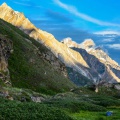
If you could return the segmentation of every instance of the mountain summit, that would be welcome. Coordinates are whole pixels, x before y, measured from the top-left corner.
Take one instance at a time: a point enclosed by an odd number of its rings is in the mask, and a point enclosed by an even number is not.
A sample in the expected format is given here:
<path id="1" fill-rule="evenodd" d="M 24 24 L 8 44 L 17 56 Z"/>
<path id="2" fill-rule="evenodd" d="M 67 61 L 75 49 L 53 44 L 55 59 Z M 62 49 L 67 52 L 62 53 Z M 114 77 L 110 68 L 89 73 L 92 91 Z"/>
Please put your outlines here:
<path id="1" fill-rule="evenodd" d="M 79 48 L 79 44 L 72 40 L 73 39 L 69 37 L 64 39 L 62 41 L 60 41 L 68 47 L 74 47 Z"/>
<path id="2" fill-rule="evenodd" d="M 45 46 L 61 61 L 67 66 L 65 67 L 71 68 L 72 70 L 94 82 L 102 80 L 108 82 L 120 82 L 120 68 L 118 64 L 114 61 L 103 51 L 99 49 L 96 49 L 95 44 L 93 41 L 94 40 L 88 39 L 83 42 L 84 43 L 78 44 L 70 38 L 67 38 L 62 41 L 62 43 L 56 40 L 53 35 L 47 32 L 37 28 L 25 17 L 23 13 L 17 12 L 15 11 L 4 3 L 1 7 L 0 5 L 0 18 L 12 24 L 20 29 L 26 33 L 40 43 Z M 68 70 L 69 76 L 72 74 L 74 73 Z M 72 50 L 71 48 L 72 46 Z"/>
<path id="3" fill-rule="evenodd" d="M 95 45 L 94 41 L 91 39 L 85 39 L 84 42 L 80 43 L 81 44 L 74 42 L 76 41 L 71 40 L 73 39 L 69 37 L 64 39 L 61 41 L 61 42 L 69 47 L 82 48 L 86 49 L 89 48 L 96 46 Z"/>
<path id="4" fill-rule="evenodd" d="M 80 46 L 85 49 L 87 49 L 95 46 L 95 44 L 93 40 L 91 39 L 85 39 L 85 41 L 83 43 L 82 42 Z"/>

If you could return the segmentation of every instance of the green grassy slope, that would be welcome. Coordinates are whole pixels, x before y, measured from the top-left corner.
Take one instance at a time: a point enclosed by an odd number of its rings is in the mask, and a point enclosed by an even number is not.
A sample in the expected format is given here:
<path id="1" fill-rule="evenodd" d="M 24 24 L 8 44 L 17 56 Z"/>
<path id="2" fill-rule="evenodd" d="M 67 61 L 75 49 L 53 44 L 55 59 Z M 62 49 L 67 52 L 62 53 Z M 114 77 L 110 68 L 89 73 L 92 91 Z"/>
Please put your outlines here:
<path id="1" fill-rule="evenodd" d="M 11 79 L 13 87 L 19 87 L 31 89 L 35 91 L 45 93 L 52 94 L 56 92 L 60 92 L 68 90 L 75 87 L 75 86 L 70 80 L 66 78 L 61 74 L 59 70 L 57 71 L 55 70 L 51 64 L 47 61 L 41 58 L 39 54 L 37 53 L 42 52 L 46 53 L 48 50 L 48 49 L 36 41 L 25 34 L 20 30 L 12 25 L 2 20 L 0 20 L 0 34 L 2 34 L 4 35 L 11 40 L 12 39 L 14 52 L 13 53 L 9 59 L 9 67 Z M 35 61 L 31 63 L 31 60 Z"/>

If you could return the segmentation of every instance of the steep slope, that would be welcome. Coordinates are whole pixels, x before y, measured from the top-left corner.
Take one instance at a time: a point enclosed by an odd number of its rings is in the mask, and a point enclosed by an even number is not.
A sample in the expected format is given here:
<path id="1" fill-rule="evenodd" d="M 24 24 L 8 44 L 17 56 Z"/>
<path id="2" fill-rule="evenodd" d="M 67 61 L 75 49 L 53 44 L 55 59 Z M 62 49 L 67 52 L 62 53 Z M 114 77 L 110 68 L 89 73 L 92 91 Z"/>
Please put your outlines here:
<path id="1" fill-rule="evenodd" d="M 99 61 L 105 65 L 109 74 L 112 76 L 113 80 L 114 82 L 114 80 L 118 82 L 120 82 L 120 75 L 119 77 L 120 71 L 120 66 L 117 64 L 119 63 L 117 63 L 108 56 L 101 48 L 98 47 L 94 49 L 89 49 L 87 50 L 89 54 L 91 54 L 95 56 L 95 57 L 99 59 Z"/>
<path id="2" fill-rule="evenodd" d="M 96 47 L 96 46 L 93 40 L 89 39 L 86 40 L 80 44 L 78 44 L 76 43 L 75 45 L 73 44 L 74 42 L 71 40 L 64 39 L 62 42 L 70 47 L 70 46 L 74 47 L 72 49 L 79 52 L 82 56 L 86 62 L 89 66 L 89 68 L 87 68 L 86 72 L 88 72 L 90 74 L 91 78 L 94 82 L 94 83 L 98 84 L 101 81 L 105 83 L 106 82 L 114 83 L 115 82 L 120 82 L 120 66 L 105 53 L 100 47 Z"/>
<path id="3" fill-rule="evenodd" d="M 113 77 L 109 80 L 113 81 L 116 80 L 114 81 L 120 82 L 120 75 L 119 77 L 120 71 L 120 67 L 116 61 L 112 60 L 104 50 L 101 50 L 103 49 L 94 45 L 96 44 L 94 44 L 90 47 L 84 47 L 85 50 L 90 54 L 96 57 L 99 61 L 105 65 L 107 70 L 110 75 L 111 76 Z M 91 42 L 93 42 L 92 39 Z"/>
<path id="4" fill-rule="evenodd" d="M 7 5 L 5 2 L 4 5 L 3 3 L 1 7 L 0 5 L 0 18 L 1 18 L 10 23 L 11 23 L 16 26 L 22 30 L 26 33 L 29 34 L 30 37 L 32 37 L 44 45 L 50 50 L 51 50 L 54 55 L 64 63 L 66 64 L 66 66 L 74 68 L 77 72 L 78 71 L 85 76 L 87 76 L 87 75 L 82 69 L 82 67 L 89 67 L 85 61 L 79 53 L 69 48 L 65 45 L 57 41 L 54 37 L 54 36 L 49 33 L 48 33 L 37 28 L 26 18 L 25 17 L 22 13 L 17 12 L 13 10 L 8 6 Z"/>
<path id="5" fill-rule="evenodd" d="M 99 84 L 101 82 L 105 83 L 109 82 L 112 83 L 116 82 L 116 79 L 113 79 L 113 75 L 112 77 L 111 73 L 109 73 L 109 70 L 107 66 L 101 62 L 100 61 L 100 60 L 93 55 L 92 55 L 87 52 L 86 51 L 86 50 L 79 48 L 72 48 L 75 50 L 79 52 L 83 57 L 86 61 L 90 67 L 90 69 L 88 69 L 89 74 L 91 74 L 92 80 L 93 80 L 95 84 Z"/>
<path id="6" fill-rule="evenodd" d="M 13 52 L 9 59 L 9 69 L 11 78 L 12 86 L 14 87 L 18 87 L 27 88 L 31 89 L 35 91 L 47 93 L 60 92 L 68 90 L 75 87 L 75 85 L 67 78 L 67 74 L 65 65 L 59 60 L 55 57 L 53 53 L 48 50 L 47 48 L 25 34 L 20 30 L 12 25 L 2 20 L 0 20 L 0 34 L 4 35 L 5 36 L 12 41 L 13 45 Z"/>

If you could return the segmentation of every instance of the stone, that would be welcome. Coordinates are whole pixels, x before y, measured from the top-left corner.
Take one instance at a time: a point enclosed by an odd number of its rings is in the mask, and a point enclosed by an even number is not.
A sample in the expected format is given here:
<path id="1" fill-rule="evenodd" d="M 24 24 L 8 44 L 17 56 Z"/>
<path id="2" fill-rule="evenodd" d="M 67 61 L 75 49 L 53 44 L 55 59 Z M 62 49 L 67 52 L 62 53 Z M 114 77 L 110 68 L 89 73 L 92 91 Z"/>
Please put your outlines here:
<path id="1" fill-rule="evenodd" d="M 120 90 L 120 85 L 119 84 L 115 84 L 117 85 L 114 85 L 114 89 L 119 90 Z"/>
<path id="2" fill-rule="evenodd" d="M 45 100 L 43 97 L 41 97 L 37 96 L 39 97 L 33 96 L 32 95 L 31 100 L 34 102 L 41 102 Z"/>

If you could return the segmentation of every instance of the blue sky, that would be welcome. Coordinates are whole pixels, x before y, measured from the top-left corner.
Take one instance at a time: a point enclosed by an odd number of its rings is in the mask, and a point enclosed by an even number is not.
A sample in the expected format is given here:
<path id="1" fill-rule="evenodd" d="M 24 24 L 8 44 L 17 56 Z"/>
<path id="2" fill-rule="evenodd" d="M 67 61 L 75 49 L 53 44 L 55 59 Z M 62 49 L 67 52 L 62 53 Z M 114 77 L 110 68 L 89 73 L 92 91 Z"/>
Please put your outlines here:
<path id="1" fill-rule="evenodd" d="M 58 33 L 56 33 L 56 37 L 61 30 L 65 29 L 65 31 L 67 31 L 71 29 L 73 29 L 72 33 L 74 34 L 74 30 L 75 32 L 79 32 L 79 30 L 91 32 L 103 31 L 107 30 L 115 31 L 119 31 L 120 29 L 120 1 L 115 2 L 114 0 L 67 0 L 0 0 L 0 3 L 6 2 L 9 5 L 14 9 L 24 13 L 36 26 L 44 30 L 46 30 L 50 32 L 58 31 Z M 60 38 L 58 37 L 60 40 L 61 38 L 60 36 Z M 67 29 L 68 27 L 68 30 L 66 30 Z"/>
<path id="2" fill-rule="evenodd" d="M 95 35 L 92 33 L 96 33 L 100 35 L 105 34 L 117 34 L 120 36 L 119 32 L 120 30 L 120 1 L 118 0 L 115 3 L 115 0 L 0 0 L 1 5 L 4 1 L 5 2 L 15 10 L 18 11 L 23 12 L 28 19 L 32 22 L 39 28 L 48 32 L 52 33 L 58 40 L 62 40 L 62 39 L 67 37 L 71 37 L 74 41 L 81 42 L 86 38 L 93 38 L 96 43 L 100 45 L 110 49 L 108 52 L 111 54 L 112 57 L 113 51 L 111 50 L 115 50 L 115 53 L 120 52 L 120 37 L 103 37 L 105 36 L 99 37 Z M 120 64 L 120 60 L 117 54 L 116 57 L 113 56 L 115 60 L 117 60 Z"/>

